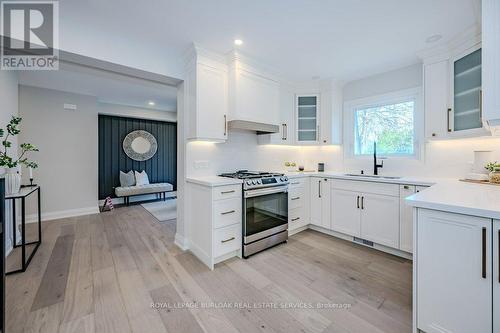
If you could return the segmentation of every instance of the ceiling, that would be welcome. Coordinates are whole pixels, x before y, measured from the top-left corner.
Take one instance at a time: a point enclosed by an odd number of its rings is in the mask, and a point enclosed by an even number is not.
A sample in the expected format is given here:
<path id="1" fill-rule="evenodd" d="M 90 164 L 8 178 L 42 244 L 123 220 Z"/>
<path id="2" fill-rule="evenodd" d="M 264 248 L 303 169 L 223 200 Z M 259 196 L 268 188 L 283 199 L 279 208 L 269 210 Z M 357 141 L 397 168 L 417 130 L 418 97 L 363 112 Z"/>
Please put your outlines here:
<path id="1" fill-rule="evenodd" d="M 60 5 L 60 44 L 62 49 L 181 78 L 182 74 L 182 56 L 192 41 L 208 49 L 222 53 L 232 50 L 234 38 L 241 38 L 244 43 L 240 48 L 245 53 L 276 69 L 280 73 L 291 79 L 308 80 L 313 76 L 330 77 L 348 81 L 413 64 L 419 62 L 416 53 L 437 44 L 445 43 L 461 32 L 477 24 L 480 19 L 480 0 L 258 0 L 149 0 L 145 1 L 127 0 L 61 0 Z M 439 33 L 443 38 L 433 44 L 426 43 L 426 38 Z"/>
<path id="2" fill-rule="evenodd" d="M 20 84 L 86 95 L 95 96 L 100 102 L 118 104 L 164 111 L 176 111 L 176 102 L 177 88 L 154 82 L 121 75 L 72 64 L 60 63 L 60 69 L 57 71 L 21 71 L 19 75 L 19 82 Z M 151 101 L 155 102 L 154 107 L 147 103 Z"/>

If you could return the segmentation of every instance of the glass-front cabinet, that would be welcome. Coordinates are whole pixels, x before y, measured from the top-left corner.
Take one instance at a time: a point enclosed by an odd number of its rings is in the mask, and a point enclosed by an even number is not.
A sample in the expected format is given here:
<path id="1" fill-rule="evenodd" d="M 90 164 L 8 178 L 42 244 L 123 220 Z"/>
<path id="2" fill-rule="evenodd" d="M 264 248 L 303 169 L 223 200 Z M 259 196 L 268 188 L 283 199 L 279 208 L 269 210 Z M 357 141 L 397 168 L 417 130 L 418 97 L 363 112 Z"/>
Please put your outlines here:
<path id="1" fill-rule="evenodd" d="M 319 140 L 319 132 L 320 128 L 319 123 L 319 95 L 296 95 L 296 123 L 297 127 L 296 132 L 297 134 L 296 139 L 298 143 L 317 143 Z"/>
<path id="2" fill-rule="evenodd" d="M 451 67 L 451 94 L 450 107 L 448 110 L 448 132 L 458 134 L 477 131 L 482 129 L 482 84 L 481 69 L 482 65 L 481 48 L 476 48 L 471 52 L 466 53 L 452 59 L 450 63 Z"/>

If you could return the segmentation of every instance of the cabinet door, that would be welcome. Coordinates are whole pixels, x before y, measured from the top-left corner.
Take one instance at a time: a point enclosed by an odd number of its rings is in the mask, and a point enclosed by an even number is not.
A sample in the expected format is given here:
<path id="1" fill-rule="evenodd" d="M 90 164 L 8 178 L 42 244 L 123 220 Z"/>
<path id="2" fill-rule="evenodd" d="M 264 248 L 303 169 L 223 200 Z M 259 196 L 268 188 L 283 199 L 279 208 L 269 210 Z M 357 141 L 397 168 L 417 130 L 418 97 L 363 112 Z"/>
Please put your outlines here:
<path id="1" fill-rule="evenodd" d="M 451 106 L 453 116 L 449 120 L 449 125 L 453 132 L 457 132 L 468 131 L 482 128 L 482 76 L 481 78 L 482 54 L 481 49 L 476 48 L 471 51 L 469 50 L 466 54 L 462 54 L 451 60 L 451 72 L 453 76 L 450 81 L 452 94 L 451 99 Z"/>
<path id="2" fill-rule="evenodd" d="M 493 321 L 493 332 L 500 332 L 500 220 L 495 220 L 493 223 Z"/>
<path id="3" fill-rule="evenodd" d="M 331 201 L 332 213 L 331 211 L 332 221 L 332 230 L 353 236 L 359 237 L 361 232 L 360 225 L 360 212 L 361 214 L 360 205 L 361 196 L 359 193 L 350 191 L 336 189 L 332 189 Z"/>
<path id="4" fill-rule="evenodd" d="M 294 128 L 294 100 L 295 96 L 293 92 L 289 91 L 285 88 L 280 88 L 280 100 L 279 111 L 280 115 L 279 122 L 279 133 L 260 135 L 258 135 L 258 143 L 261 144 L 288 145 L 292 145 L 295 141 Z"/>
<path id="5" fill-rule="evenodd" d="M 321 184 L 321 226 L 326 229 L 331 229 L 331 188 L 330 181 L 326 178 L 324 178 Z"/>
<path id="6" fill-rule="evenodd" d="M 399 197 L 388 196 L 384 195 L 368 194 L 363 193 L 361 203 L 361 238 L 365 239 L 384 245 L 395 248 L 399 248 Z"/>
<path id="7" fill-rule="evenodd" d="M 406 203 L 405 198 L 415 193 L 416 189 L 415 186 L 409 185 L 400 185 L 400 205 L 399 203 L 400 211 L 400 244 L 399 249 L 408 252 L 412 253 L 413 243 L 413 208 Z"/>
<path id="8" fill-rule="evenodd" d="M 447 135 L 447 121 L 449 86 L 449 61 L 442 61 L 435 63 L 424 65 L 424 96 L 425 118 L 425 136 L 429 139 L 444 139 Z"/>
<path id="9" fill-rule="evenodd" d="M 322 183 L 322 179 L 311 177 L 310 196 L 311 200 L 310 201 L 310 221 L 312 225 L 322 226 L 322 198 L 322 193 L 324 190 L 322 186 L 324 187 Z"/>
<path id="10" fill-rule="evenodd" d="M 297 95 L 296 100 L 296 131 L 297 135 L 296 139 L 298 143 L 318 143 L 320 135 L 319 130 L 320 130 L 319 123 L 319 95 Z"/>
<path id="11" fill-rule="evenodd" d="M 500 2 L 497 0 L 482 0 L 482 38 L 483 60 L 483 71 L 482 75 L 483 85 L 483 103 L 484 119 L 493 125 L 500 126 L 500 94 L 498 93 L 500 90 Z"/>
<path id="12" fill-rule="evenodd" d="M 198 65 L 196 81 L 196 139 L 225 140 L 227 137 L 227 127 L 226 123 L 227 113 L 227 73 L 223 71 L 200 63 Z"/>
<path id="13" fill-rule="evenodd" d="M 416 256 L 416 270 L 417 328 L 427 333 L 459 332 L 492 332 L 492 290 L 491 253 L 492 247 L 491 243 L 492 221 L 488 219 L 422 209 L 418 209 Z"/>

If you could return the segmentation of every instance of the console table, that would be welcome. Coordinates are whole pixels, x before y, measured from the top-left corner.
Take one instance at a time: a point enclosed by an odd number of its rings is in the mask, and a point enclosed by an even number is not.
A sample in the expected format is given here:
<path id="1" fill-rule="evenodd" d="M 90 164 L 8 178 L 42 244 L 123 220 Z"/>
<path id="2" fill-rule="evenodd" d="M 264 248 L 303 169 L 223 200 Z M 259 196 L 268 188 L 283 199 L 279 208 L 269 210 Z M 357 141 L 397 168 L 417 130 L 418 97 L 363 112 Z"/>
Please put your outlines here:
<path id="1" fill-rule="evenodd" d="M 41 203 L 40 186 L 26 186 L 21 188 L 19 192 L 14 194 L 5 195 L 5 201 L 12 200 L 13 231 L 13 247 L 16 248 L 21 247 L 21 268 L 6 273 L 6 275 L 23 272 L 25 272 L 42 241 L 41 226 Z M 26 214 L 25 210 L 26 202 L 26 198 L 37 192 L 38 218 L 38 240 L 26 243 Z M 18 245 L 16 239 L 16 200 L 21 199 L 21 244 Z M 27 259 L 26 257 L 26 245 L 35 245 Z"/>

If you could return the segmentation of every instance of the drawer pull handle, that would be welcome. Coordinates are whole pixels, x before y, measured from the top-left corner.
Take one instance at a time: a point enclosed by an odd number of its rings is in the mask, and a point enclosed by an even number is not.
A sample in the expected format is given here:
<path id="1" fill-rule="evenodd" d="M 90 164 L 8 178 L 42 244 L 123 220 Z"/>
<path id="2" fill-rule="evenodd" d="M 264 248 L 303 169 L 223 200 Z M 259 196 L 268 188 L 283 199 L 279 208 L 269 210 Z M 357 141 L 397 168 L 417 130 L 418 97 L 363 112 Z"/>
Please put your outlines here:
<path id="1" fill-rule="evenodd" d="M 232 211 L 222 212 L 221 215 L 225 215 L 235 213 L 235 210 L 230 210 Z"/>
<path id="2" fill-rule="evenodd" d="M 404 189 L 409 189 L 409 186 L 408 185 L 404 185 Z"/>
<path id="3" fill-rule="evenodd" d="M 292 182 L 291 185 L 298 185 L 301 183 L 299 182 Z"/>
<path id="4" fill-rule="evenodd" d="M 291 219 L 291 221 L 295 221 L 300 220 L 300 217 L 295 218 Z"/>
<path id="5" fill-rule="evenodd" d="M 236 237 L 232 237 L 230 238 L 225 240 L 221 240 L 221 243 L 225 243 L 229 242 L 236 239 L 234 238 Z"/>
<path id="6" fill-rule="evenodd" d="M 482 229 L 482 278 L 485 279 L 487 278 L 486 263 L 486 255 L 487 249 L 486 251 L 487 232 L 487 230 L 484 226 Z"/>
<path id="7" fill-rule="evenodd" d="M 228 191 L 222 191 L 221 194 L 224 194 L 235 193 L 235 190 L 232 190 Z"/>
<path id="8" fill-rule="evenodd" d="M 357 196 L 357 209 L 361 208 L 360 207 L 360 196 Z"/>
<path id="9" fill-rule="evenodd" d="M 291 198 L 291 200 L 297 200 L 301 198 L 299 197 L 293 197 L 295 198 Z"/>
<path id="10" fill-rule="evenodd" d="M 361 199 L 361 209 L 364 210 L 364 196 L 362 196 Z"/>

